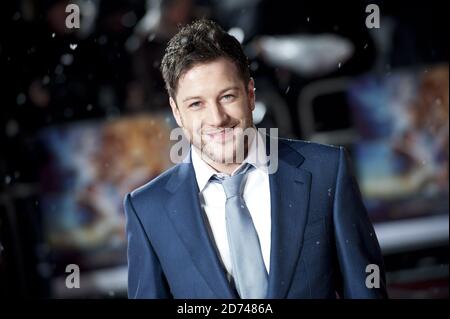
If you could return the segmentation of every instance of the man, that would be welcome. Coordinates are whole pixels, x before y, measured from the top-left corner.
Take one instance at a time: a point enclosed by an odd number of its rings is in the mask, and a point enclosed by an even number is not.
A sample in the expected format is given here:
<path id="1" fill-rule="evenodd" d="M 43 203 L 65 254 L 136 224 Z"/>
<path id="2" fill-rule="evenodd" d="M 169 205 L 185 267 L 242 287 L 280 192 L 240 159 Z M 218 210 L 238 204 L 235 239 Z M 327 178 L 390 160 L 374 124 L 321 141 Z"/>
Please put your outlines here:
<path id="1" fill-rule="evenodd" d="M 386 296 L 382 258 L 376 236 L 363 205 L 357 185 L 350 171 L 346 152 L 341 148 L 300 141 L 270 138 L 255 131 L 252 120 L 252 113 L 255 104 L 254 81 L 249 75 L 248 61 L 238 41 L 209 20 L 200 20 L 183 28 L 169 42 L 161 67 L 169 95 L 169 101 L 174 117 L 193 146 L 187 158 L 147 184 L 127 195 L 124 202 L 127 219 L 129 278 L 128 276 L 129 298 L 337 298 L 381 298 Z M 269 143 L 278 143 L 278 152 L 269 155 Z M 275 162 L 277 166 L 273 173 L 268 167 Z"/>

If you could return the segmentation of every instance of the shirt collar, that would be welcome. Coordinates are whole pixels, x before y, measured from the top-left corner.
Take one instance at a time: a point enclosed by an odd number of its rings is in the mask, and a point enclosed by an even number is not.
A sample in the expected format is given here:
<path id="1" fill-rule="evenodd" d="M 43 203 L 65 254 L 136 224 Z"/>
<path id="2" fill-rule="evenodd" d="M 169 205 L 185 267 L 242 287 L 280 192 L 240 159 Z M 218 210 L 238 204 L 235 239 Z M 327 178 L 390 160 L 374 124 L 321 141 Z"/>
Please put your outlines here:
<path id="1" fill-rule="evenodd" d="M 267 164 L 268 160 L 266 152 L 265 142 L 260 133 L 254 127 L 256 133 L 250 145 L 247 156 L 244 160 L 242 164 L 232 173 L 232 175 L 238 170 L 246 163 L 249 163 L 257 169 L 267 173 Z M 200 151 L 196 147 L 192 146 L 191 149 L 192 164 L 194 168 L 195 173 L 199 189 L 201 192 L 204 189 L 211 177 L 215 174 L 221 174 L 207 163 L 201 158 Z"/>

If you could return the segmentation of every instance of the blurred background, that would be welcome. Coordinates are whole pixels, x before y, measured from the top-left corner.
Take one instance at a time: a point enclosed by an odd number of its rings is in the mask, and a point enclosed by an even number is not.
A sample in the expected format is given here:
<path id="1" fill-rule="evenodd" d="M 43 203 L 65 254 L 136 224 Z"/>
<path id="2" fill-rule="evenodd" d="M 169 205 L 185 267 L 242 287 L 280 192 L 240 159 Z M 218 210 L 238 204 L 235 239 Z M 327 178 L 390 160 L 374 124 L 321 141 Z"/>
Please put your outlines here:
<path id="1" fill-rule="evenodd" d="M 201 17 L 213 18 L 242 43 L 249 58 L 251 71 L 256 83 L 257 100 L 254 117 L 257 127 L 278 127 L 280 136 L 298 138 L 347 147 L 371 218 L 374 223 L 385 260 L 390 298 L 448 298 L 449 256 L 449 184 L 449 95 L 448 38 L 443 1 L 375 1 L 189 0 L 18 0 L 2 5 L 0 35 L 1 120 L 0 197 L 0 295 L 6 297 L 47 298 L 126 298 L 126 245 L 122 199 L 125 193 L 151 179 L 169 167 L 170 130 L 174 125 L 159 67 L 166 43 L 181 25 Z M 65 283 L 67 264 L 78 264 L 81 272 L 80 289 L 67 289 Z M 80 9 L 80 29 L 66 29 L 66 5 L 76 3 Z M 366 28 L 366 6 L 377 3 L 380 10 L 380 28 Z"/>

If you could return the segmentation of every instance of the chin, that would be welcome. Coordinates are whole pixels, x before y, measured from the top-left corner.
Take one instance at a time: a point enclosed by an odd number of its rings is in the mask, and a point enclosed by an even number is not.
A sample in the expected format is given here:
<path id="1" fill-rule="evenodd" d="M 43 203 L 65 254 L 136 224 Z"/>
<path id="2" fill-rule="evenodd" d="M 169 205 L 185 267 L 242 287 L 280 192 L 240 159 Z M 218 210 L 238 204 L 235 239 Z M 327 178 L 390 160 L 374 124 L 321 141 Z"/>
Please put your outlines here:
<path id="1" fill-rule="evenodd" d="M 216 163 L 225 164 L 229 164 L 234 163 L 234 162 L 235 155 L 236 151 L 234 146 L 231 152 L 222 152 L 221 149 L 225 145 L 216 145 L 212 147 L 209 145 L 207 146 L 203 146 L 203 148 L 202 153 L 212 161 Z"/>

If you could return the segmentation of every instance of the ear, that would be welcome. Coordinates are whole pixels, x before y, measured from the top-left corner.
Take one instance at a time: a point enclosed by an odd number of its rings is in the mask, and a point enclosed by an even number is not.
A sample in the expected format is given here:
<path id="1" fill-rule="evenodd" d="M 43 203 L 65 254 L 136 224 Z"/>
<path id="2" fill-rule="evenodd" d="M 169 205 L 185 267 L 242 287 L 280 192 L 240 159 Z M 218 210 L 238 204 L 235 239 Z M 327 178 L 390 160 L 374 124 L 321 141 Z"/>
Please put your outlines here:
<path id="1" fill-rule="evenodd" d="M 253 111 L 255 107 L 255 89 L 254 80 L 255 79 L 251 78 L 250 79 L 247 86 L 247 91 L 249 102 L 249 106 L 250 104 L 251 111 Z"/>
<path id="2" fill-rule="evenodd" d="M 172 111 L 174 117 L 179 127 L 183 127 L 181 119 L 180 112 L 176 104 L 175 100 L 171 97 L 169 97 L 169 101 Z"/>

